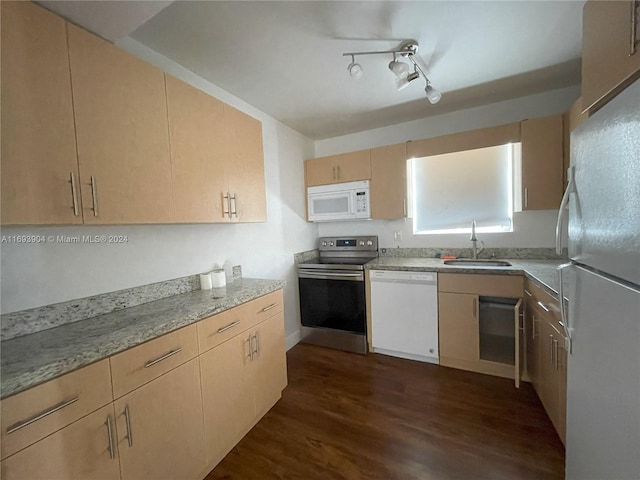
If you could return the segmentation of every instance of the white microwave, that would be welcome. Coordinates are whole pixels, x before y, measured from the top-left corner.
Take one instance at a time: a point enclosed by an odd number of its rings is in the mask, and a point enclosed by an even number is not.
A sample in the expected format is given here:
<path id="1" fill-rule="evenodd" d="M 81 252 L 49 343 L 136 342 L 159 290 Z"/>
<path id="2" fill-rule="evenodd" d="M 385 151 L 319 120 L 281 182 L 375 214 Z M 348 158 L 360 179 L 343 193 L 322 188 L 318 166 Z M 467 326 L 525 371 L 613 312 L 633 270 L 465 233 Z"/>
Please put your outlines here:
<path id="1" fill-rule="evenodd" d="M 360 181 L 337 184 L 307 187 L 308 205 L 308 220 L 314 222 L 320 222 L 350 220 L 361 219 L 370 219 L 370 203 L 369 180 Z"/>

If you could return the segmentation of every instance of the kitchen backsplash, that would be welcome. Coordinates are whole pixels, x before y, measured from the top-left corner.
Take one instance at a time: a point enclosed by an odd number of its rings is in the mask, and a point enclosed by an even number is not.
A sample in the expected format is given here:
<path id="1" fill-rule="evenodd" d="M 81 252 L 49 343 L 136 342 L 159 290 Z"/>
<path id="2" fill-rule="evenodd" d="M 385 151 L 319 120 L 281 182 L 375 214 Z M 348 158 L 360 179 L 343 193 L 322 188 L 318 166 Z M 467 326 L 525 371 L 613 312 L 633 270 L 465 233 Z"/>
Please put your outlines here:
<path id="1" fill-rule="evenodd" d="M 563 255 L 557 255 L 554 248 L 485 248 L 482 252 L 478 254 L 478 258 L 487 259 L 492 257 L 500 259 L 546 259 L 550 260 L 567 258 L 568 253 L 566 249 L 563 250 Z M 472 249 L 468 248 L 408 248 L 380 247 L 380 256 L 411 258 L 436 258 L 440 256 L 449 255 L 457 257 L 468 258 L 472 258 Z"/>
<path id="2" fill-rule="evenodd" d="M 0 316 L 0 340 L 6 340 L 94 317 L 115 311 L 143 304 L 171 296 L 189 292 L 200 288 L 198 275 L 188 276 L 88 297 L 6 314 Z M 233 266 L 233 276 L 234 280 L 242 277 L 241 265 Z"/>

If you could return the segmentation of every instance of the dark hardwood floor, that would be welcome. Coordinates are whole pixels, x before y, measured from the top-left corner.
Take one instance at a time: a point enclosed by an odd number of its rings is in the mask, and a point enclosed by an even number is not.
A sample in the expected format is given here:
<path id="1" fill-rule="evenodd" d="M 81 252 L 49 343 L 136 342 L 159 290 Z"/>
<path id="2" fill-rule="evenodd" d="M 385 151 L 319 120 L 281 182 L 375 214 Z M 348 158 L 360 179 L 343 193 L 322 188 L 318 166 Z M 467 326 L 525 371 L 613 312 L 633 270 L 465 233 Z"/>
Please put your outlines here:
<path id="1" fill-rule="evenodd" d="M 282 398 L 209 475 L 206 480 L 223 479 L 355 479 L 406 480 L 415 479 L 564 479 L 564 449 L 530 384 L 525 383 L 518 391 L 509 380 L 375 354 L 364 356 L 299 343 L 287 353 L 289 382 Z"/>

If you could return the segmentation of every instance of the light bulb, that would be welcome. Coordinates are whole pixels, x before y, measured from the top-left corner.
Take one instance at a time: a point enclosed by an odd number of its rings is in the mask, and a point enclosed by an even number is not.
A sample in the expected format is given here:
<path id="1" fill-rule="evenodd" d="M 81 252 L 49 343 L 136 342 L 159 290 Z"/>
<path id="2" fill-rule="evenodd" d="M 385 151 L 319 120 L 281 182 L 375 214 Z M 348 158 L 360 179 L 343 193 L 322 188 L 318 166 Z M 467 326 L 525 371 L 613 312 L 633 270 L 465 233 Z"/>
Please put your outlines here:
<path id="1" fill-rule="evenodd" d="M 355 79 L 359 79 L 362 76 L 363 72 L 361 65 L 355 62 L 355 56 L 351 54 L 352 61 L 348 66 L 347 68 L 349 72 L 351 77 Z"/>
<path id="2" fill-rule="evenodd" d="M 353 62 L 348 66 L 348 70 L 349 72 L 351 77 L 355 79 L 359 79 L 362 75 L 363 74 L 363 70 L 360 64 Z"/>
<path id="3" fill-rule="evenodd" d="M 439 102 L 442 96 L 441 92 L 435 89 L 429 84 L 428 84 L 425 89 L 426 94 L 428 99 L 431 104 L 435 104 Z"/>
<path id="4" fill-rule="evenodd" d="M 388 66 L 391 71 L 400 79 L 401 79 L 407 76 L 409 72 L 409 67 L 406 63 L 398 61 L 394 59 L 394 60 L 390 62 Z"/>

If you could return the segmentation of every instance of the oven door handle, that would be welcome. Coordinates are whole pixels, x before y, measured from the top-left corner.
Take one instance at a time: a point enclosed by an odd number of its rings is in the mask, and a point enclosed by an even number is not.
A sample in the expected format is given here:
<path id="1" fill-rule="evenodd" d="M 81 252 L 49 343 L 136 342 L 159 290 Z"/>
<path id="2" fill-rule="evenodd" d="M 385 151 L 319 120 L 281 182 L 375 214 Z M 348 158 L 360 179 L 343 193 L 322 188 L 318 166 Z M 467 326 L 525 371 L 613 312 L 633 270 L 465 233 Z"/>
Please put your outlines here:
<path id="1" fill-rule="evenodd" d="M 315 279 L 340 280 L 360 281 L 364 281 L 364 276 L 362 272 L 346 273 L 322 272 L 315 272 L 306 271 L 302 272 L 298 272 L 298 278 Z"/>

